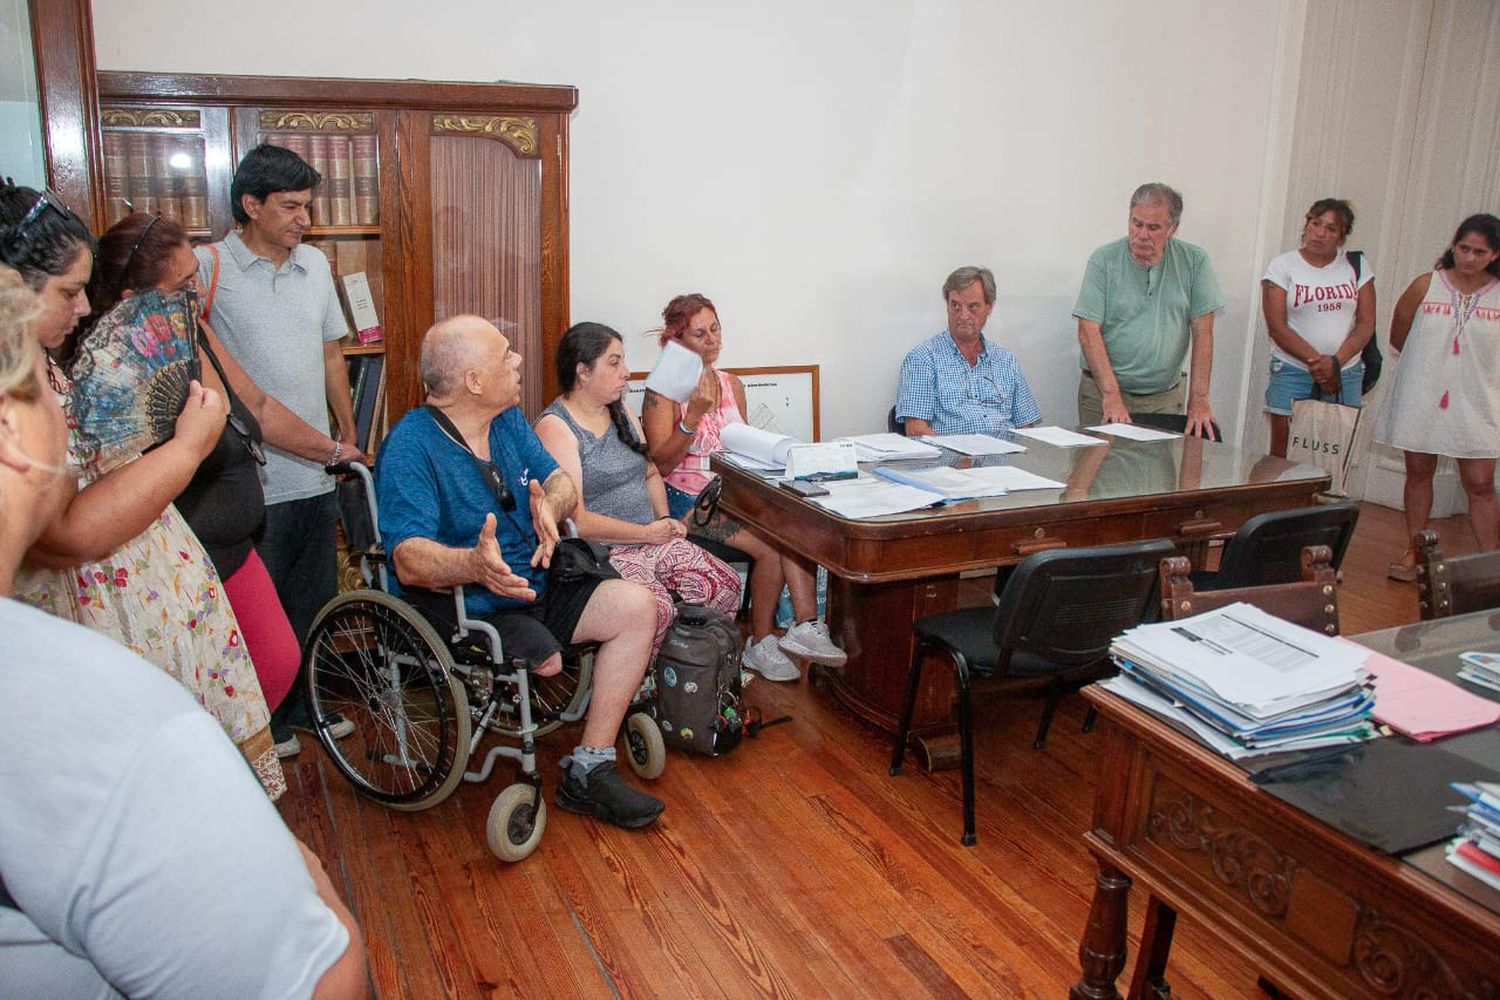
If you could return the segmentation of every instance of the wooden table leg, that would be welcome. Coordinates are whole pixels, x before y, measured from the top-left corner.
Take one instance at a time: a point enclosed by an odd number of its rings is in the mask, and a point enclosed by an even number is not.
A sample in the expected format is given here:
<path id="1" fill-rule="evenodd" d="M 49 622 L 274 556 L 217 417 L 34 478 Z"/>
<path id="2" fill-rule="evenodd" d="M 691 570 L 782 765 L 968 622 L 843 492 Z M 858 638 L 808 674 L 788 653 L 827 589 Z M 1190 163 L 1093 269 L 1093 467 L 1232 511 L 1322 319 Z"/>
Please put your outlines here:
<path id="1" fill-rule="evenodd" d="M 1116 868 L 1100 859 L 1096 887 L 1084 936 L 1078 948 L 1082 977 L 1069 991 L 1069 1000 L 1120 1000 L 1115 982 L 1125 965 L 1127 954 L 1126 933 L 1130 879 Z"/>
<path id="2" fill-rule="evenodd" d="M 1153 895 L 1148 900 L 1139 956 L 1128 996 L 1133 1000 L 1142 996 L 1165 1000 L 1171 996 L 1171 988 L 1164 977 L 1175 928 L 1176 911 Z"/>

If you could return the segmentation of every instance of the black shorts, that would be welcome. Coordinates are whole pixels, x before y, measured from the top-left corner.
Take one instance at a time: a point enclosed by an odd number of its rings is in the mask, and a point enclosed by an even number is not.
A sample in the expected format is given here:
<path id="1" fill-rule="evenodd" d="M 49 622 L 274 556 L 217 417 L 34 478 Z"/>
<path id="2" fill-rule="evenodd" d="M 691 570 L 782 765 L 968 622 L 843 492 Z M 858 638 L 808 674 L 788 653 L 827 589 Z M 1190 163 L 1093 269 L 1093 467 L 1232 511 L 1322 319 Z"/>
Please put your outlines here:
<path id="1" fill-rule="evenodd" d="M 503 655 L 507 661 L 520 660 L 533 669 L 570 644 L 578 624 L 594 592 L 603 581 L 596 578 L 585 578 L 548 589 L 538 601 L 525 607 L 481 614 L 478 618 L 495 627 L 501 639 Z M 432 623 L 446 641 L 456 627 L 454 599 L 450 593 L 403 587 L 402 597 Z"/>

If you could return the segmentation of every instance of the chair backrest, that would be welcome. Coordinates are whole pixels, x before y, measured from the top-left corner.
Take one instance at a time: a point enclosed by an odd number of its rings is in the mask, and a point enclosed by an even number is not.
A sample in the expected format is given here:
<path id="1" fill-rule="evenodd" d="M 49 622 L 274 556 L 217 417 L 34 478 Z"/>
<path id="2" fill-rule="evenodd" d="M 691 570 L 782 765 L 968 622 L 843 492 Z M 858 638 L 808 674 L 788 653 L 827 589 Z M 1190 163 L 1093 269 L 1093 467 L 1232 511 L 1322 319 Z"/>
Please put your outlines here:
<path id="1" fill-rule="evenodd" d="M 996 612 L 994 637 L 1001 656 L 995 673 L 1004 674 L 1014 651 L 1028 652 L 1063 666 L 1081 665 L 1104 658 L 1111 641 L 1126 629 L 1155 618 L 1157 602 L 1157 570 L 1160 560 L 1176 551 L 1171 541 L 1159 539 L 1108 546 L 1047 550 L 1030 555 L 1018 565 L 1000 595 Z"/>
<path id="2" fill-rule="evenodd" d="M 1330 635 L 1339 634 L 1336 574 L 1331 564 L 1332 553 L 1327 545 L 1306 546 L 1300 553 L 1301 578 L 1296 582 L 1194 592 L 1190 576 L 1192 568 L 1189 560 L 1179 557 L 1164 558 L 1160 565 L 1161 616 L 1163 620 L 1177 620 L 1242 601 L 1290 622 Z"/>
<path id="3" fill-rule="evenodd" d="M 1301 551 L 1308 546 L 1322 545 L 1330 548 L 1332 569 L 1338 570 L 1358 519 L 1358 506 L 1351 502 L 1262 513 L 1247 520 L 1225 546 L 1213 587 L 1217 589 L 1295 582 L 1302 579 Z"/>
<path id="4" fill-rule="evenodd" d="M 888 430 L 893 433 L 904 434 L 905 430 L 905 425 L 904 420 L 898 420 L 896 407 L 894 404 L 888 412 Z"/>
<path id="5" fill-rule="evenodd" d="M 1413 545 L 1417 552 L 1419 611 L 1422 621 L 1500 607 L 1500 550 L 1459 556 L 1443 557 L 1439 550 L 1437 532 L 1425 529 L 1414 536 Z"/>
<path id="6" fill-rule="evenodd" d="M 1182 414 L 1158 413 L 1131 413 L 1131 421 L 1145 427 L 1178 433 L 1185 433 L 1187 424 L 1187 417 Z M 1209 439 L 1215 441 L 1222 442 L 1223 438 L 1219 425 L 1215 422 L 1211 422 Z"/>

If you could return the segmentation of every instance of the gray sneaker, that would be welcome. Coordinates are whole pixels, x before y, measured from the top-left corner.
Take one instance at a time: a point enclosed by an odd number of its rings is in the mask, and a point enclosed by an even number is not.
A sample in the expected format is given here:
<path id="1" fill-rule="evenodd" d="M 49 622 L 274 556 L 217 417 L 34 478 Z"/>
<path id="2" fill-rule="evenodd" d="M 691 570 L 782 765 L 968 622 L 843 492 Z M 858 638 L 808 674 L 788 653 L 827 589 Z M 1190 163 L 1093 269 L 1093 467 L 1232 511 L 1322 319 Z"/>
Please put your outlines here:
<path id="1" fill-rule="evenodd" d="M 769 634 L 758 642 L 747 642 L 742 653 L 742 664 L 744 668 L 758 672 L 769 681 L 798 681 L 801 676 L 799 668 L 778 648 L 778 640 L 774 634 Z"/>
<path id="2" fill-rule="evenodd" d="M 830 666 L 842 666 L 847 662 L 847 655 L 831 639 L 826 623 L 816 620 L 793 625 L 779 641 L 779 647 L 783 652 L 804 658 L 813 662 Z"/>

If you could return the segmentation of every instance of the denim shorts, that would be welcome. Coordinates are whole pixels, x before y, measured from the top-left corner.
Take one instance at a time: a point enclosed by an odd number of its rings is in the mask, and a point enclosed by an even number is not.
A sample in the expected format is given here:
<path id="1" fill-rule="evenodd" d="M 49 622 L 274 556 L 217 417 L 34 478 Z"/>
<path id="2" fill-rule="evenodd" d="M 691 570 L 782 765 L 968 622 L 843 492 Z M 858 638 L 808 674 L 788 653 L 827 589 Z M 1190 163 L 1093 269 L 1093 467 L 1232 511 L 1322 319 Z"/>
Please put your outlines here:
<path id="1" fill-rule="evenodd" d="M 1265 397 L 1265 410 L 1269 413 L 1289 416 L 1294 400 L 1315 398 L 1315 383 L 1309 371 L 1273 356 L 1269 364 L 1269 379 Z M 1356 361 L 1341 369 L 1342 404 L 1355 407 L 1361 406 L 1363 370 L 1363 361 Z M 1317 393 L 1317 398 L 1334 402 L 1334 396 Z"/>
<path id="2" fill-rule="evenodd" d="M 681 490 L 669 484 L 664 483 L 671 516 L 675 519 L 681 520 L 694 506 L 698 498 L 698 494 L 691 494 Z"/>

